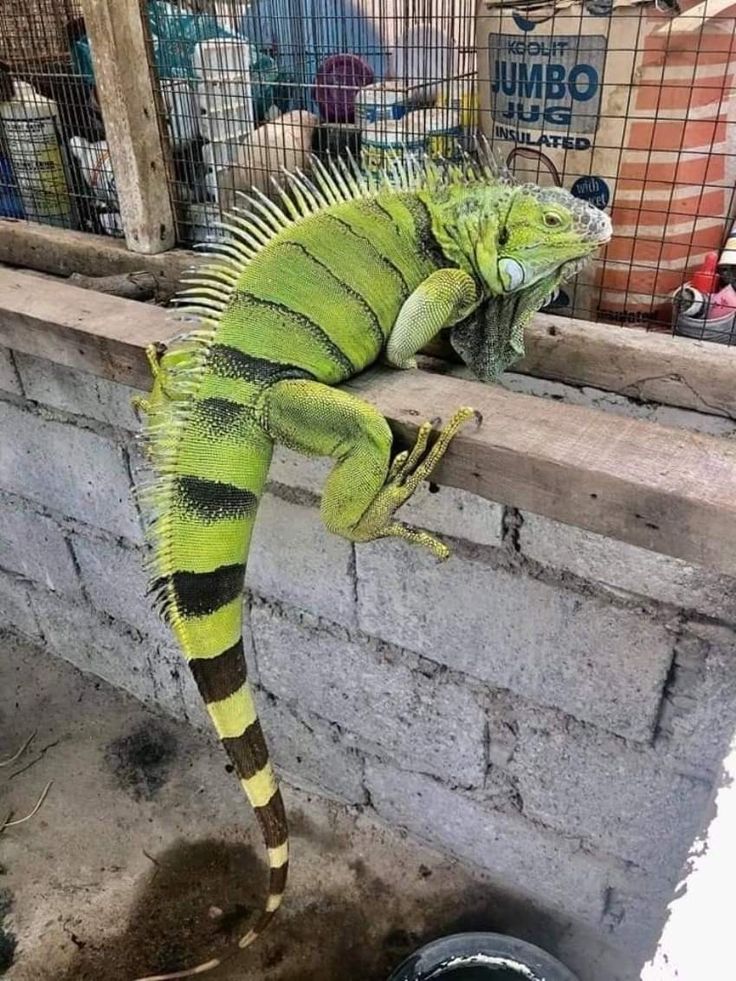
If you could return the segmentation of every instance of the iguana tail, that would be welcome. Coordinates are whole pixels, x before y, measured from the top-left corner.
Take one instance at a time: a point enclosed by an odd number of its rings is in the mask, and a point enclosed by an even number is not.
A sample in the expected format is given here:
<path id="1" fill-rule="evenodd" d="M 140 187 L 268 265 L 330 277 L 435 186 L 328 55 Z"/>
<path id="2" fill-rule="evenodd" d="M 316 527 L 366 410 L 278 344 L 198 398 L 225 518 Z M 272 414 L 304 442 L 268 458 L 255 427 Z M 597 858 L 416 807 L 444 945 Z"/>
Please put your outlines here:
<path id="1" fill-rule="evenodd" d="M 246 672 L 242 635 L 243 588 L 245 568 L 258 502 L 265 484 L 273 444 L 253 419 L 253 407 L 206 394 L 201 387 L 194 403 L 168 398 L 160 383 L 145 406 L 151 459 L 158 477 L 143 494 L 145 508 L 151 517 L 149 537 L 152 543 L 152 590 L 182 649 L 211 718 L 260 825 L 268 853 L 270 872 L 269 895 L 263 912 L 251 930 L 238 942 L 241 948 L 249 945 L 265 928 L 280 905 L 286 882 L 288 859 L 288 833 L 284 807 L 271 764 Z M 144 981 L 193 977 L 218 966 L 223 959 L 215 959 L 191 969 L 148 977 Z"/>

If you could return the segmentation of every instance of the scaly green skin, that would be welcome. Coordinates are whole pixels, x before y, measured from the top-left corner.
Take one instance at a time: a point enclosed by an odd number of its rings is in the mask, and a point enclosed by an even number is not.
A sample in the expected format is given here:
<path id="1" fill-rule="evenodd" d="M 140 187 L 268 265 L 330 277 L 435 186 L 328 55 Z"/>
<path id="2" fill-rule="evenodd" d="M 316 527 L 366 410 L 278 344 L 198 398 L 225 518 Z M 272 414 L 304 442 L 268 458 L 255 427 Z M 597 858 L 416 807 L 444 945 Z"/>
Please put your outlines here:
<path id="1" fill-rule="evenodd" d="M 403 188 L 376 187 L 345 166 L 328 172 L 316 165 L 316 184 L 293 176 L 281 210 L 264 198 L 251 200 L 251 215 L 231 218 L 232 237 L 220 247 L 221 261 L 207 269 L 193 290 L 193 312 L 203 318 L 202 326 L 166 351 L 149 354 L 156 381 L 145 408 L 151 458 L 158 477 L 141 496 L 150 511 L 154 589 L 193 673 L 209 713 L 261 825 L 270 864 L 270 887 L 265 913 L 239 944 L 246 947 L 262 930 L 282 901 L 288 862 L 287 822 L 246 675 L 242 639 L 242 589 L 250 540 L 275 441 L 311 456 L 328 456 L 337 461 L 325 485 L 321 509 L 328 529 L 357 543 L 391 535 L 414 542 L 445 559 L 447 547 L 425 532 L 409 529 L 394 520 L 394 512 L 429 475 L 455 433 L 474 411 L 460 408 L 429 450 L 430 424 L 421 427 L 414 449 L 391 458 L 392 437 L 386 421 L 375 409 L 336 387 L 382 357 L 401 368 L 412 364 L 414 355 L 439 329 L 464 322 L 482 304 L 514 287 L 528 242 L 530 215 L 540 209 L 530 190 L 492 181 L 487 171 L 458 173 L 448 181 L 430 169 L 403 176 Z M 557 214 L 555 230 L 543 224 L 538 240 L 548 253 L 541 265 L 538 247 L 527 278 L 546 287 L 564 264 L 591 253 L 601 240 L 582 242 L 563 201 L 546 205 L 546 214 Z M 220 963 L 214 960 L 195 969 L 198 974 Z M 162 978 L 190 976 L 185 972 L 156 976 Z"/>

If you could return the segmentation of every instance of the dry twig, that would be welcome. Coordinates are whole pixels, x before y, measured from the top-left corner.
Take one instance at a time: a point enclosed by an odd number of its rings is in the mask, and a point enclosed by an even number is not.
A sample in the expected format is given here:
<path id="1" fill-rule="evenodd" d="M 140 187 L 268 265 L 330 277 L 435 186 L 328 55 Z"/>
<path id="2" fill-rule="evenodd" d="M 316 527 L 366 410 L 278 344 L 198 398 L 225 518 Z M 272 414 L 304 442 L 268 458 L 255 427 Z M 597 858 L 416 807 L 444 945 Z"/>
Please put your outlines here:
<path id="1" fill-rule="evenodd" d="M 19 759 L 31 743 L 37 734 L 37 730 L 34 730 L 31 734 L 13 756 L 0 762 L 0 768 L 11 765 Z"/>
<path id="2" fill-rule="evenodd" d="M 0 828 L 0 835 L 8 828 L 17 826 L 22 824 L 34 817 L 43 804 L 47 796 L 52 785 L 53 781 L 49 781 L 46 785 L 33 809 L 27 815 L 22 818 L 14 820 L 10 820 L 12 812 Z"/>

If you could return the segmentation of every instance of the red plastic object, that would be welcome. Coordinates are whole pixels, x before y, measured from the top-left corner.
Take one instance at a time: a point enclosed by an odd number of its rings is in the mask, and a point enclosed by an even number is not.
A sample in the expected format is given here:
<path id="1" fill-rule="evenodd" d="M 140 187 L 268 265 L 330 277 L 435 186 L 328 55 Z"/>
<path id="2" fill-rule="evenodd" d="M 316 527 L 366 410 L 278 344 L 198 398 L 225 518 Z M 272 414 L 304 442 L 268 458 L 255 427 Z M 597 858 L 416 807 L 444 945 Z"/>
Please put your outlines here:
<path id="1" fill-rule="evenodd" d="M 327 122 L 340 123 L 354 122 L 354 111 L 355 95 L 358 90 L 374 81 L 374 72 L 364 60 L 353 54 L 337 54 L 326 59 L 318 70 L 313 91 L 313 96 L 319 108 L 321 118 Z"/>
<path id="2" fill-rule="evenodd" d="M 717 252 L 709 252 L 705 257 L 702 266 L 693 274 L 689 285 L 704 294 L 709 294 L 717 292 L 719 288 L 719 278 L 717 272 L 718 259 L 719 257 Z"/>

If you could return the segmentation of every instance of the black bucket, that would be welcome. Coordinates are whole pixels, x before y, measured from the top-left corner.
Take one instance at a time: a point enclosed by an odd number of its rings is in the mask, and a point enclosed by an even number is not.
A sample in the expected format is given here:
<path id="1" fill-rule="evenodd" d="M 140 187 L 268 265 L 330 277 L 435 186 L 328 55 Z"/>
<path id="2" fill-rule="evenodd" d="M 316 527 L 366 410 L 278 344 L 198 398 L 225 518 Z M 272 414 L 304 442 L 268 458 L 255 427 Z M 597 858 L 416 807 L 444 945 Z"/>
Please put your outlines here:
<path id="1" fill-rule="evenodd" d="M 540 948 L 514 938 L 492 933 L 469 933 L 450 936 L 429 944 L 407 958 L 390 977 L 387 981 L 579 981 L 567 968 Z"/>

